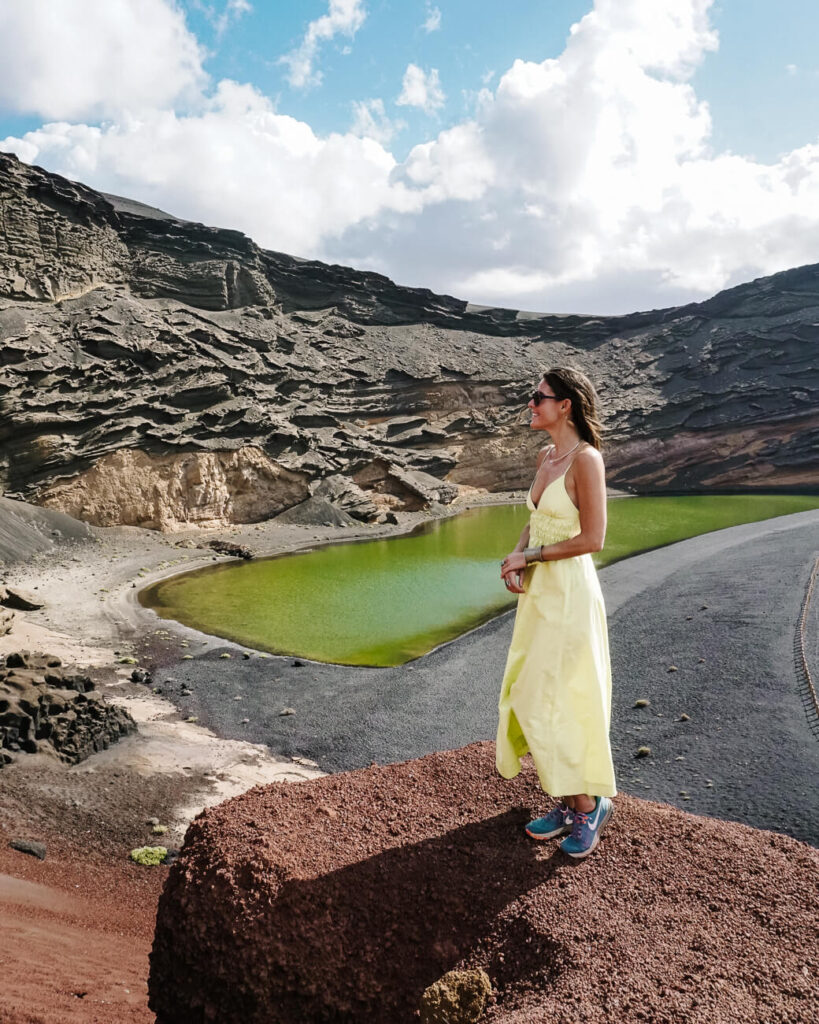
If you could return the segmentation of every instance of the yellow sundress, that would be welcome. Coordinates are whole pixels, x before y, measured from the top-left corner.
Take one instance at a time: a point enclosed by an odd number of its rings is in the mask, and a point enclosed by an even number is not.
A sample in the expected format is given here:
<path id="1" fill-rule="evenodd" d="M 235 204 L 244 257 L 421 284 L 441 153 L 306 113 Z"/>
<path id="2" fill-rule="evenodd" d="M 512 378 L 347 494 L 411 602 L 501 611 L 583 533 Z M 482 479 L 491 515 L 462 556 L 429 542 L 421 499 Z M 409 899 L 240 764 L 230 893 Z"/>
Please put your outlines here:
<path id="1" fill-rule="evenodd" d="M 512 778 L 520 772 L 520 758 L 531 751 L 542 789 L 554 797 L 581 794 L 612 797 L 617 794 L 609 738 L 611 706 L 611 675 L 605 605 L 590 553 L 570 558 L 535 564 L 525 570 L 523 594 L 519 595 L 515 623 L 500 694 L 496 755 L 497 770 L 504 778 Z M 529 492 L 526 505 L 530 510 L 530 546 L 554 544 L 580 533 L 579 512 L 567 493 L 564 474 L 546 487 L 536 508 Z"/>

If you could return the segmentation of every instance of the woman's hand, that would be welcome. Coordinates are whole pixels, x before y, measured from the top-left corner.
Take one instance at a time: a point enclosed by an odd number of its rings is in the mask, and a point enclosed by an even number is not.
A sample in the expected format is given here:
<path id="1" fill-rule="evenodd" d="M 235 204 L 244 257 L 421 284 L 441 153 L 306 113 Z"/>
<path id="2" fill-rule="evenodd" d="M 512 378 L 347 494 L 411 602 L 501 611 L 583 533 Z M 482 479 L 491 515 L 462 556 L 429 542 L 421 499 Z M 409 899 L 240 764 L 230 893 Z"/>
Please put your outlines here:
<path id="1" fill-rule="evenodd" d="M 523 586 L 523 578 L 526 567 L 526 560 L 522 551 L 512 551 L 503 561 L 501 567 L 501 576 L 507 589 L 511 593 L 515 593 L 520 594 L 525 592 Z"/>

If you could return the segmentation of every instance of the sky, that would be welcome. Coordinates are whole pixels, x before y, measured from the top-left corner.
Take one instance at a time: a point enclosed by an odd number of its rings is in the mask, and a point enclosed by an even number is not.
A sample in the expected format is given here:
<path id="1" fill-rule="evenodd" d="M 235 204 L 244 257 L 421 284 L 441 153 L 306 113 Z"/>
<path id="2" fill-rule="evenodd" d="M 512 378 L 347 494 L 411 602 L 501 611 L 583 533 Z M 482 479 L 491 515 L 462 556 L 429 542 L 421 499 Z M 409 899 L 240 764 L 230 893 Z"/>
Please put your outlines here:
<path id="1" fill-rule="evenodd" d="M 819 258 L 819 5 L 810 0 L 479 0 L 4 0 L 0 7 L 0 149 L 94 188 L 134 198 L 184 218 L 243 231 L 265 248 L 384 273 L 403 285 L 425 287 L 477 303 L 548 312 L 621 313 L 700 300 L 730 286 Z"/>

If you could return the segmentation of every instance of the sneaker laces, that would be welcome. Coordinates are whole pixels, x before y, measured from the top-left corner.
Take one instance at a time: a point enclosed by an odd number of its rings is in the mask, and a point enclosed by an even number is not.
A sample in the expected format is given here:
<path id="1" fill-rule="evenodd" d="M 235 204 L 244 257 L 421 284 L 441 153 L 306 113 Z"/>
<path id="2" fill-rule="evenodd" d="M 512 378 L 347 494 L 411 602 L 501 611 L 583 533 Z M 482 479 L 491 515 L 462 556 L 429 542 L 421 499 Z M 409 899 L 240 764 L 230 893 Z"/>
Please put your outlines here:
<path id="1" fill-rule="evenodd" d="M 589 813 L 574 811 L 574 816 L 572 828 L 572 838 L 580 838 L 583 826 L 588 822 L 590 815 Z"/>

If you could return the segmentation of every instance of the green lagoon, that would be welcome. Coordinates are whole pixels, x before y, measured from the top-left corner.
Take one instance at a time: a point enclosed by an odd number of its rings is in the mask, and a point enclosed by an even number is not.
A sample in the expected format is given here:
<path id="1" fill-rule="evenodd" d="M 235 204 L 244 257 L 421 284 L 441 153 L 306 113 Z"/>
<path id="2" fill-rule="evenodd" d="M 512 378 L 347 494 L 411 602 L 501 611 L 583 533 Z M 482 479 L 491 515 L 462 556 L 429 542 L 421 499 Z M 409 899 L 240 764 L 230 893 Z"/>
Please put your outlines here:
<path id="1" fill-rule="evenodd" d="M 244 563 L 227 563 L 175 576 L 145 589 L 139 595 L 141 603 L 165 617 L 257 649 L 347 665 L 394 666 L 417 657 L 514 606 L 499 578 L 499 562 L 514 546 L 529 514 L 524 504 L 486 506 L 465 511 L 451 518 L 432 522 L 411 535 L 389 539 L 336 544 L 305 552 Z M 609 522 L 605 549 L 594 556 L 598 568 L 642 551 L 718 529 L 819 507 L 819 496 L 776 494 L 621 498 L 608 502 Z"/>

